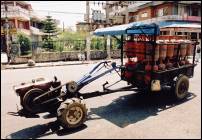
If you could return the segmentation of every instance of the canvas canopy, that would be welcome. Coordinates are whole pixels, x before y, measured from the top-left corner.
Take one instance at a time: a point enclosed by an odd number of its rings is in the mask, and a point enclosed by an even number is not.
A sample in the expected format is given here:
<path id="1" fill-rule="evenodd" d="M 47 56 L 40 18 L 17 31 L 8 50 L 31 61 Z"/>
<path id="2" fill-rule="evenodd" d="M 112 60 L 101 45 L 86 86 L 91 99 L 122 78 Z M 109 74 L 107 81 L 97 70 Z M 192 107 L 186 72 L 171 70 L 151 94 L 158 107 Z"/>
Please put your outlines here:
<path id="1" fill-rule="evenodd" d="M 132 34 L 144 34 L 142 33 L 147 34 L 154 34 L 158 35 L 160 32 L 159 26 L 154 23 L 150 24 L 146 24 L 139 22 L 135 22 L 127 24 L 126 24 L 115 26 L 104 28 L 96 29 L 93 34 L 96 35 L 100 36 L 107 35 L 115 35 Z M 157 30 L 155 33 L 155 28 L 154 30 L 155 25 L 157 27 L 156 30 Z"/>
<path id="2" fill-rule="evenodd" d="M 115 35 L 132 34 L 144 34 L 142 33 L 149 35 L 155 34 L 155 29 L 151 27 L 157 26 L 157 30 L 156 35 L 159 35 L 160 33 L 160 28 L 176 27 L 179 28 L 201 28 L 201 25 L 197 24 L 190 23 L 184 22 L 174 22 L 162 21 L 164 22 L 159 22 L 155 24 L 155 23 L 150 24 L 146 24 L 141 22 L 135 22 L 127 24 L 120 25 L 104 28 L 96 29 L 93 34 L 96 35 L 100 36 L 109 35 Z"/>

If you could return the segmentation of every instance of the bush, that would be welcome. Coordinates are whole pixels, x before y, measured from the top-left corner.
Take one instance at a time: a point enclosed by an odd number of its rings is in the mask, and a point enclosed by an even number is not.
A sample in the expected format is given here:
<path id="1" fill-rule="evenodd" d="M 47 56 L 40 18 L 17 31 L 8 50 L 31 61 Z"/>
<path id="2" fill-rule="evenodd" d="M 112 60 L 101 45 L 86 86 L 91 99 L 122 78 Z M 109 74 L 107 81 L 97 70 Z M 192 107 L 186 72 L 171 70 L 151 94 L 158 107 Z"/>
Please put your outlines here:
<path id="1" fill-rule="evenodd" d="M 24 55 L 28 54 L 30 52 L 31 48 L 31 42 L 29 37 L 22 33 L 19 33 L 17 36 L 17 41 L 20 45 L 21 54 Z"/>

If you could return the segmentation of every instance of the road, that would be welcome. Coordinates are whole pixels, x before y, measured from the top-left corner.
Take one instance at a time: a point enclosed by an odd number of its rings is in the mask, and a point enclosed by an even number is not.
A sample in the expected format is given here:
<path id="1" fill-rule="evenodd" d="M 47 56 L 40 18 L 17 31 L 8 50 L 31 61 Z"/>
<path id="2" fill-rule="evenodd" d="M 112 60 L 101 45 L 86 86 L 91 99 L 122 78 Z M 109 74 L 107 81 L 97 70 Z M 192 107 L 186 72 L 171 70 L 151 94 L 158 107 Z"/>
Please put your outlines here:
<path id="1" fill-rule="evenodd" d="M 72 80 L 77 80 L 94 66 L 94 64 L 85 64 L 83 65 L 79 65 L 48 67 L 34 68 L 10 70 L 1 70 L 1 138 L 41 138 L 39 139 L 54 138 L 60 139 L 67 138 L 85 138 L 83 139 L 92 138 L 140 138 L 138 139 L 147 138 L 201 138 L 201 64 L 197 65 L 194 77 L 190 79 L 190 96 L 185 101 L 177 102 L 170 100 L 170 94 L 164 93 L 157 94 L 150 96 L 139 94 L 134 94 L 134 92 L 119 92 L 102 96 L 86 99 L 85 101 L 88 108 L 88 118 L 84 125 L 78 129 L 68 130 L 60 130 L 56 133 L 53 133 L 48 129 L 46 124 L 55 120 L 55 118 L 49 118 L 47 113 L 40 115 L 40 118 L 27 118 L 9 115 L 6 113 L 16 111 L 16 104 L 20 100 L 13 91 L 12 87 L 22 82 L 29 81 L 32 79 L 40 77 L 45 77 L 52 80 L 55 74 L 63 83 Z M 112 75 L 105 76 L 90 84 L 83 88 L 81 92 L 87 92 L 99 90 L 102 90 L 102 84 L 108 81 L 111 83 L 119 79 L 118 75 L 115 73 L 110 74 Z M 115 85 L 118 87 L 126 85 L 125 81 Z"/>

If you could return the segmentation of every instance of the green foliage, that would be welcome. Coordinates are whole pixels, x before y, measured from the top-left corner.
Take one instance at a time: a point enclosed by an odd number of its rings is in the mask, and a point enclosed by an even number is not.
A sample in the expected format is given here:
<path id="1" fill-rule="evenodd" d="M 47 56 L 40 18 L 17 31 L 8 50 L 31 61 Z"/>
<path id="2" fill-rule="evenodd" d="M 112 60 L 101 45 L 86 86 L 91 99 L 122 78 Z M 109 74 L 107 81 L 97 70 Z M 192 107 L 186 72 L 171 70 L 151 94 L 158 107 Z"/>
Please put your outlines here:
<path id="1" fill-rule="evenodd" d="M 94 37 L 91 39 L 91 49 L 94 50 L 104 50 L 106 45 L 106 40 L 104 38 Z"/>
<path id="2" fill-rule="evenodd" d="M 55 48 L 54 44 L 53 43 L 53 37 L 56 36 L 57 31 L 56 24 L 52 18 L 50 17 L 52 16 L 47 16 L 45 21 L 43 21 L 44 26 L 43 28 L 43 32 L 48 34 L 46 35 L 44 35 L 43 38 L 43 48 L 49 49 L 51 50 Z"/>
<path id="3" fill-rule="evenodd" d="M 73 46 L 73 50 L 84 50 L 85 48 L 85 44 L 84 40 L 86 40 L 87 33 L 79 32 L 75 32 L 68 31 L 61 33 L 58 37 L 58 39 L 63 41 L 68 42 L 69 47 L 70 45 Z"/>
<path id="4" fill-rule="evenodd" d="M 112 49 L 117 50 L 115 49 L 120 49 L 120 44 L 116 39 L 112 39 L 111 42 L 112 46 L 111 44 L 112 48 Z"/>
<path id="5" fill-rule="evenodd" d="M 64 46 L 63 48 L 64 45 L 63 42 L 57 41 L 55 43 L 55 50 L 60 51 L 58 52 L 62 52 L 64 50 Z"/>
<path id="6" fill-rule="evenodd" d="M 24 55 L 28 54 L 31 49 L 31 43 L 30 38 L 26 35 L 22 33 L 18 33 L 17 36 L 17 43 L 21 44 L 20 45 L 21 54 Z"/>
<path id="7" fill-rule="evenodd" d="M 50 33 L 48 34 L 52 33 L 56 33 L 57 31 L 56 24 L 52 18 L 50 17 L 52 16 L 46 16 L 46 20 L 44 21 L 43 22 L 44 25 L 43 29 L 44 33 Z"/>
<path id="8" fill-rule="evenodd" d="M 87 33 L 79 32 L 73 32 L 67 31 L 62 33 L 61 33 L 58 38 L 61 40 L 85 40 L 87 35 Z"/>

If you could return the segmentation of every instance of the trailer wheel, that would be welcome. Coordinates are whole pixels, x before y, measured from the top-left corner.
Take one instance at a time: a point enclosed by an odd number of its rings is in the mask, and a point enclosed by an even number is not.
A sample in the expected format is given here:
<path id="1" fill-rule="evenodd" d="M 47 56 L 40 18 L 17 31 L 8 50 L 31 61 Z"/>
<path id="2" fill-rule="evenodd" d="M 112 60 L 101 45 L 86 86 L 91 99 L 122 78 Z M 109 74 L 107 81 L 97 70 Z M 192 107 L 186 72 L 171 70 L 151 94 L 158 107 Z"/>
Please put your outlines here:
<path id="1" fill-rule="evenodd" d="M 189 81 L 188 77 L 184 75 L 180 75 L 177 79 L 174 90 L 175 90 L 175 96 L 177 100 L 180 100 L 185 98 L 188 92 L 189 86 Z"/>
<path id="2" fill-rule="evenodd" d="M 87 110 L 85 105 L 81 99 L 77 98 L 71 98 L 66 100 L 62 103 L 61 104 L 57 111 L 57 118 L 63 128 L 74 128 L 78 127 L 84 123 L 86 119 L 87 115 Z"/>

